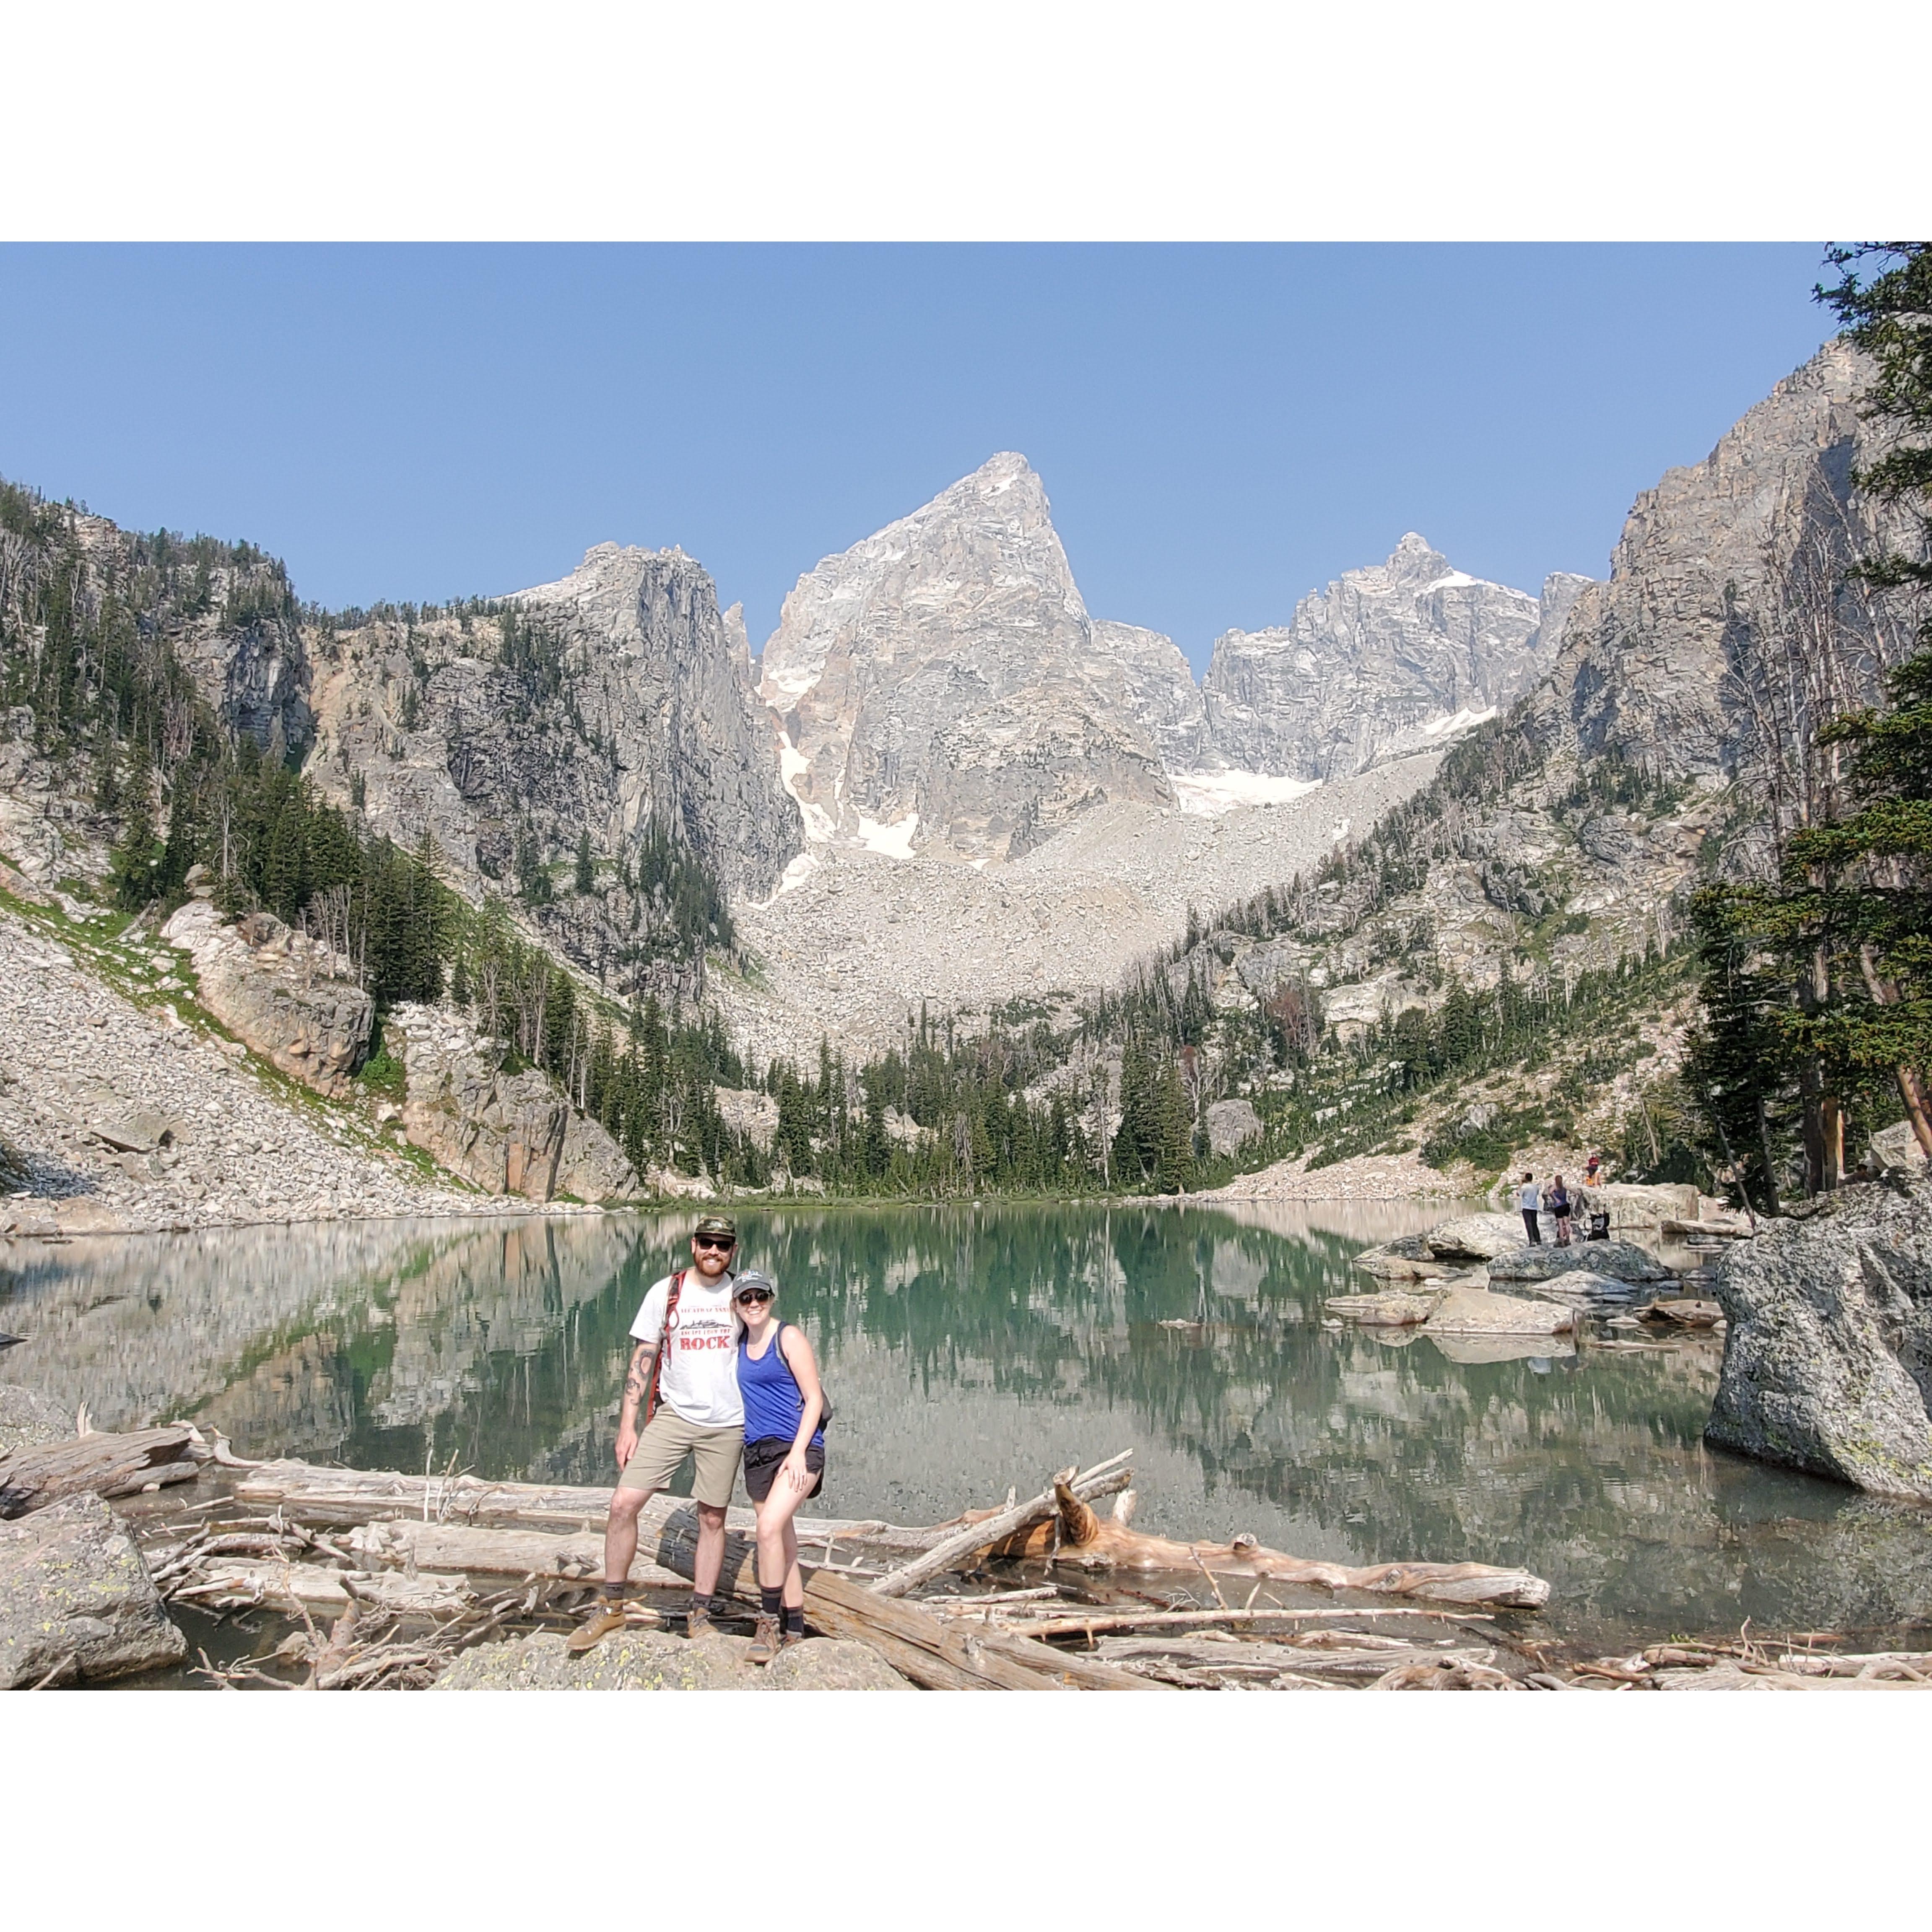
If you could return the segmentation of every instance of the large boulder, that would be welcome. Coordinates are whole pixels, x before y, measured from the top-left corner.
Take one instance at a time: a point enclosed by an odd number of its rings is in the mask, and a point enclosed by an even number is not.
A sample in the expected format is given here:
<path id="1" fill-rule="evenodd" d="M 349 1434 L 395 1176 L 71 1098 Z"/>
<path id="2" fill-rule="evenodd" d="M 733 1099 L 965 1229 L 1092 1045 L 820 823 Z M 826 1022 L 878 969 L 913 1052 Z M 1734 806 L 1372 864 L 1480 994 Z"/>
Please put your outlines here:
<path id="1" fill-rule="evenodd" d="M 1326 1312 L 1340 1319 L 1373 1327 L 1406 1327 L 1424 1323 L 1438 1305 L 1441 1297 L 1429 1294 L 1389 1291 L 1383 1292 L 1330 1298 L 1323 1303 Z"/>
<path id="2" fill-rule="evenodd" d="M 0 1458 L 20 1450 L 67 1440 L 75 1434 L 75 1419 L 50 1398 L 36 1390 L 13 1384 L 0 1385 Z"/>
<path id="3" fill-rule="evenodd" d="M 482 1646 L 461 1653 L 433 1687 L 436 1690 L 730 1690 L 910 1688 L 908 1684 L 867 1646 L 814 1639 L 783 1652 L 770 1665 L 762 1668 L 747 1660 L 749 1639 L 716 1634 L 694 1641 L 660 1630 L 624 1630 L 608 1636 L 584 1657 L 572 1657 L 561 1634 L 539 1632 L 520 1640 Z"/>
<path id="4" fill-rule="evenodd" d="M 1580 1191 L 1587 1195 L 1587 1203 L 1580 1203 L 1579 1217 L 1590 1208 L 1609 1212 L 1612 1232 L 1626 1228 L 1660 1228 L 1665 1222 L 1696 1222 L 1700 1216 L 1700 1202 L 1697 1188 L 1690 1184 L 1598 1184 Z"/>
<path id="5" fill-rule="evenodd" d="M 178 1662 L 185 1653 L 185 1640 L 169 1617 L 131 1535 L 104 1502 L 92 1494 L 82 1493 L 14 1521 L 0 1522 L 0 1689 L 112 1678 Z"/>
<path id="6" fill-rule="evenodd" d="M 1433 1280 L 1459 1270 L 1462 1262 L 1437 1259 L 1433 1255 L 1424 1235 L 1400 1237 L 1364 1250 L 1353 1258 L 1354 1268 L 1378 1279 L 1393 1280 Z"/>
<path id="7" fill-rule="evenodd" d="M 1534 1246 L 1522 1244 L 1492 1257 L 1488 1264 L 1492 1282 L 1541 1282 L 1570 1271 L 1582 1270 L 1630 1283 L 1663 1282 L 1673 1280 L 1672 1271 L 1648 1251 L 1629 1242 L 1609 1241 L 1574 1242 L 1567 1247 L 1547 1244 Z"/>
<path id="8" fill-rule="evenodd" d="M 395 1007 L 386 1021 L 386 1040 L 401 1050 L 406 1080 L 403 1121 L 407 1138 L 452 1172 L 491 1193 L 547 1202 L 559 1192 L 595 1202 L 635 1198 L 645 1189 L 621 1149 L 599 1124 L 577 1113 L 549 1076 L 533 1068 L 506 1074 L 504 1042 L 479 1036 L 464 1016 L 440 1008 L 408 1004 Z"/>
<path id="9" fill-rule="evenodd" d="M 1228 1099 L 1211 1102 L 1206 1110 L 1205 1121 L 1210 1152 L 1216 1156 L 1232 1155 L 1250 1141 L 1260 1137 L 1264 1130 L 1261 1118 L 1251 1102 L 1244 1099 Z"/>
<path id="10" fill-rule="evenodd" d="M 763 1672 L 765 1688 L 776 1690 L 911 1690 L 916 1688 L 868 1646 L 856 1641 L 813 1638 L 784 1648 Z"/>
<path id="11" fill-rule="evenodd" d="M 1638 1285 L 1580 1266 L 1550 1276 L 1532 1284 L 1514 1282 L 1506 1278 L 1492 1277 L 1497 1287 L 1505 1294 L 1526 1293 L 1532 1285 L 1541 1295 L 1557 1298 L 1574 1305 L 1602 1301 L 1628 1306 L 1639 1294 Z"/>
<path id="12" fill-rule="evenodd" d="M 230 926 L 209 902 L 196 898 L 182 906 L 161 928 L 164 941 L 187 949 L 194 961 L 200 1002 L 240 1040 L 284 1073 L 328 1096 L 340 1097 L 368 1053 L 374 1016 L 373 999 L 356 982 L 352 963 L 325 944 L 296 933 L 269 914 L 256 912 Z"/>
<path id="13" fill-rule="evenodd" d="M 1869 1144 L 1880 1168 L 1901 1168 L 1909 1174 L 1922 1172 L 1927 1166 L 1926 1156 L 1918 1143 L 1909 1121 L 1904 1121 L 1871 1135 Z"/>
<path id="14" fill-rule="evenodd" d="M 1570 1308 L 1513 1295 L 1498 1295 L 1478 1288 L 1457 1288 L 1445 1294 L 1424 1324 L 1424 1332 L 1431 1335 L 1481 1335 L 1552 1336 L 1570 1332 L 1576 1318 Z"/>
<path id="15" fill-rule="evenodd" d="M 1713 1292 L 1728 1321 L 1723 1365 L 1706 1439 L 1723 1448 L 1852 1484 L 1873 1492 L 1932 1501 L 1932 1180 L 1853 1186 L 1824 1199 L 1803 1218 L 1770 1222 L 1756 1239 L 1730 1248 L 1714 1270 Z"/>
<path id="16" fill-rule="evenodd" d="M 744 1660 L 749 1640 L 716 1635 L 693 1641 L 663 1631 L 627 1629 L 608 1637 L 583 1657 L 572 1656 L 562 1634 L 538 1631 L 520 1640 L 481 1646 L 462 1652 L 432 1688 L 438 1690 L 754 1690 L 762 1687 L 758 1669 Z"/>
<path id="17" fill-rule="evenodd" d="M 1438 1258 L 1487 1260 L 1523 1243 L 1525 1228 L 1520 1215 L 1483 1212 L 1452 1218 L 1430 1229 L 1423 1238 L 1430 1253 Z"/>

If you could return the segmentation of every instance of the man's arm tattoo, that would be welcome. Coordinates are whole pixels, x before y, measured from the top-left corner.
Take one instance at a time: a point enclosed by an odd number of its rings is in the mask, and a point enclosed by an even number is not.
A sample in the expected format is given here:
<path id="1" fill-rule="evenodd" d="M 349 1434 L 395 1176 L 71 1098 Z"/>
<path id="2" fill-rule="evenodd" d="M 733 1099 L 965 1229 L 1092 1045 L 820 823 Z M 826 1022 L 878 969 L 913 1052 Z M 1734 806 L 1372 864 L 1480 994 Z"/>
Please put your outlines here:
<path id="1" fill-rule="evenodd" d="M 648 1389 L 652 1363 L 656 1354 L 655 1345 L 640 1342 L 633 1350 L 625 1384 L 624 1395 L 626 1402 L 640 1401 Z"/>

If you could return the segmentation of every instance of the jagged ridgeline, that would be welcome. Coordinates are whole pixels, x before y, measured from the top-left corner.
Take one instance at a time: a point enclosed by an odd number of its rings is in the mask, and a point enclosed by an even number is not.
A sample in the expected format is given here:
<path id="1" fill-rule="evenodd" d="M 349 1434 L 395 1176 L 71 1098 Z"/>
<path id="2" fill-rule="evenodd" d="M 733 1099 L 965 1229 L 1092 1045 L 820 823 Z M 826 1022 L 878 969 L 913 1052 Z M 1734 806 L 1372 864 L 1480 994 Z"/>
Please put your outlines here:
<path id="1" fill-rule="evenodd" d="M 225 911 L 266 910 L 330 944 L 382 1010 L 400 1002 L 450 999 L 511 1045 L 508 1065 L 540 1067 L 615 1134 L 641 1173 L 650 1164 L 720 1174 L 763 1166 L 722 1125 L 713 1088 L 744 1081 L 718 1016 L 704 1009 L 706 955 L 736 952 L 725 886 L 690 834 L 691 786 L 646 784 L 628 793 L 636 822 L 586 821 L 614 758 L 641 748 L 610 736 L 610 673 L 602 712 L 585 698 L 590 648 L 555 612 L 496 603 L 332 614 L 297 604 L 283 566 L 252 546 L 163 532 L 142 536 L 15 485 L 0 485 L 0 737 L 10 792 L 39 808 L 21 829 L 64 877 L 131 911 L 164 914 L 185 898 L 192 869 L 203 867 Z M 517 806 L 468 822 L 422 812 L 402 839 L 411 779 L 445 785 L 456 800 L 486 760 L 493 781 L 467 792 Z M 503 712 L 494 732 L 464 705 L 465 682 L 483 682 Z M 518 781 L 535 746 L 560 778 L 544 788 Z M 375 780 L 340 755 L 359 728 L 368 739 Z M 380 1024 L 368 1077 L 378 1088 L 400 1072 L 381 1045 Z M 322 765 L 310 698 L 320 683 L 333 764 Z M 715 848 L 717 824 L 698 813 L 699 833 Z M 454 852 L 439 842 L 437 825 L 454 826 Z"/>
<path id="2" fill-rule="evenodd" d="M 1744 417 L 1701 464 L 1671 472 L 1634 506 L 1607 582 L 1572 586 L 1550 668 L 1508 715 L 1450 751 L 1433 782 L 1305 873 L 1206 920 L 1060 1030 L 999 1012 L 980 1017 L 977 1038 L 947 1028 L 955 1112 L 932 1127 L 970 1185 L 976 1120 L 1011 1120 L 1024 1100 L 1034 1143 L 1054 1100 L 1087 1124 L 1085 1157 L 1102 1184 L 1187 1185 L 1227 1168 L 1208 1121 L 1217 1095 L 1246 1102 L 1240 1165 L 1296 1150 L 1321 1161 L 1412 1144 L 1428 1158 L 1494 1166 L 1513 1148 L 1590 1140 L 1622 1149 L 1627 1168 L 1708 1181 L 1737 1166 L 1720 1130 L 1733 1102 L 1766 1166 L 1820 1184 L 1824 1156 L 1796 1140 L 1855 1139 L 1898 1116 L 1892 1071 L 1828 1066 L 1836 1027 L 1873 1056 L 1903 1021 L 1862 1012 L 1909 998 L 1862 990 L 1857 947 L 1820 964 L 1809 926 L 1797 944 L 1736 927 L 1724 935 L 1732 989 L 1712 991 L 1709 931 L 1693 932 L 1692 906 L 1707 888 L 1774 878 L 1799 826 L 1822 823 L 1834 721 L 1882 699 L 1912 647 L 1914 617 L 1867 568 L 1874 557 L 1924 555 L 1926 532 L 1906 505 L 1864 480 L 1883 470 L 1889 430 L 1863 408 L 1874 366 L 1844 340 L 1832 343 Z M 1702 973 L 1706 1000 L 1753 1018 L 1718 1058 L 1684 1052 Z M 1884 902 L 1871 875 L 1844 902 L 1870 925 L 1882 903 L 1893 928 L 1917 914 L 1904 888 Z M 1828 909 L 1786 896 L 1776 916 L 1822 921 Z M 1174 1127 L 1177 1110 L 1195 1126 L 1191 1150 Z"/>

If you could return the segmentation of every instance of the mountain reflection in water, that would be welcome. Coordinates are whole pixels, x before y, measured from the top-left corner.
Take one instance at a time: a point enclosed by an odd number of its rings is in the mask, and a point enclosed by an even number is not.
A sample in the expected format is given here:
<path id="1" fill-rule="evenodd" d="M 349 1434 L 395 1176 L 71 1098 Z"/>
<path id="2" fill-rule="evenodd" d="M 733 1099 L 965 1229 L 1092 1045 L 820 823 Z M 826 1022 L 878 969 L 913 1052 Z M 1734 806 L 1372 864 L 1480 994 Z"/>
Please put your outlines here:
<path id="1" fill-rule="evenodd" d="M 1182 1537 L 1251 1532 L 1277 1548 L 1357 1562 L 1406 1556 L 1524 1564 L 1552 1581 L 1551 1629 L 1612 1645 L 1738 1627 L 1852 1628 L 1932 1615 L 1932 1552 L 1924 1513 L 1705 1450 L 1700 1442 L 1719 1361 L 1715 1344 L 1693 1339 L 1669 1352 L 1454 1360 L 1426 1337 L 1322 1328 L 1323 1298 L 1364 1286 L 1348 1262 L 1363 1246 L 1439 1219 L 1442 1207 L 1335 1205 L 1214 1210 L 1059 1205 L 760 1210 L 742 1216 L 745 1256 L 777 1276 L 782 1312 L 813 1335 L 836 1404 L 825 1510 L 926 1521 L 1036 1486 L 1046 1471 L 1133 1447 L 1142 1527 Z M 628 1323 L 648 1284 L 679 1260 L 690 1220 L 683 1214 L 250 1229 L 0 1249 L 0 1327 L 30 1339 L 0 1362 L 0 1376 L 33 1384 L 112 1429 L 188 1414 L 223 1429 L 242 1453 L 406 1469 L 456 1463 L 485 1476 L 607 1483 Z"/>

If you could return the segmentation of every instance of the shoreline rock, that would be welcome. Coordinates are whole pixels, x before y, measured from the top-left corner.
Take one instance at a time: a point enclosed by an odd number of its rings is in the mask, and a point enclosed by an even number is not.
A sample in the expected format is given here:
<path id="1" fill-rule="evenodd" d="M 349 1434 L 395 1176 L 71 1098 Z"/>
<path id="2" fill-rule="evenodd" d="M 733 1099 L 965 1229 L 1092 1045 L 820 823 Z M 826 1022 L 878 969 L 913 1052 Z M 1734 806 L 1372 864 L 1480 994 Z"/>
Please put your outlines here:
<path id="1" fill-rule="evenodd" d="M 176 1664 L 186 1654 L 186 1640 L 167 1613 L 132 1536 L 104 1502 L 88 1492 L 70 1497 L 14 1521 L 0 1522 L 0 1689 L 26 1688 L 42 1683 L 108 1680 Z"/>
<path id="2" fill-rule="evenodd" d="M 1823 1198 L 1804 1216 L 1767 1223 L 1756 1239 L 1732 1248 L 1716 1266 L 1712 1288 L 1728 1323 L 1720 1381 L 1705 1439 L 1713 1445 L 1884 1494 L 1932 1503 L 1932 1181 L 1922 1180 L 1853 1186 Z"/>

